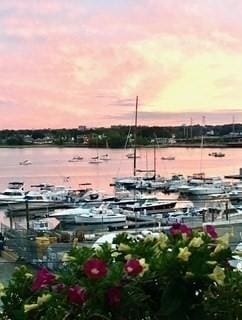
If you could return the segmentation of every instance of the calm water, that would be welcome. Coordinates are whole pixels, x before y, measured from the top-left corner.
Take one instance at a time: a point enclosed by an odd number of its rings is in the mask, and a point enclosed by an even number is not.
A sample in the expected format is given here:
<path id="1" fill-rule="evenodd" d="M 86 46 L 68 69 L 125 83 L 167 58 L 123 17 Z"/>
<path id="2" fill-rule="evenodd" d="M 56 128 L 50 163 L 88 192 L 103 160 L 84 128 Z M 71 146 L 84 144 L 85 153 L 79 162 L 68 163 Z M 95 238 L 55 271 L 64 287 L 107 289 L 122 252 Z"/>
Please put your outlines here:
<path id="1" fill-rule="evenodd" d="M 110 192 L 112 190 L 109 185 L 115 176 L 124 176 L 132 174 L 133 160 L 126 157 L 126 154 L 132 150 L 116 149 L 103 149 L 73 148 L 0 148 L 0 191 L 6 188 L 9 181 L 16 180 L 24 181 L 27 190 L 31 184 L 47 182 L 61 185 L 68 184 L 74 188 L 78 188 L 79 184 L 87 183 L 91 183 L 92 187 Z M 238 174 L 240 166 L 242 168 L 242 154 L 240 149 L 219 149 L 181 148 L 161 148 L 156 150 L 156 159 L 157 173 L 163 176 L 170 176 L 175 173 L 180 173 L 187 175 L 202 171 L 209 175 L 223 176 L 229 174 Z M 153 149 L 144 148 L 137 151 L 141 158 L 137 160 L 137 169 L 153 169 L 154 156 Z M 88 160 L 98 154 L 101 155 L 106 153 L 110 154 L 111 160 L 98 164 L 89 164 Z M 216 158 L 208 156 L 209 153 L 215 151 L 221 151 L 226 154 L 224 158 Z M 73 163 L 67 161 L 78 155 L 83 156 L 84 159 L 80 162 Z M 33 163 L 27 166 L 19 165 L 19 162 L 28 159 Z M 175 156 L 175 160 L 161 160 L 161 156 Z M 65 177 L 70 177 L 69 182 L 65 182 Z"/>
<path id="2" fill-rule="evenodd" d="M 61 185 L 68 185 L 74 188 L 78 188 L 80 184 L 89 182 L 95 188 L 109 192 L 113 191 L 112 187 L 108 186 L 112 183 L 114 177 L 131 175 L 133 171 L 133 160 L 126 157 L 126 154 L 133 151 L 120 149 L 116 150 L 79 148 L 0 148 L 0 191 L 4 190 L 7 186 L 8 182 L 15 180 L 20 180 L 24 182 L 27 191 L 31 185 L 46 182 Z M 180 173 L 187 175 L 202 171 L 209 175 L 223 176 L 229 174 L 238 174 L 240 166 L 242 168 L 242 154 L 240 149 L 224 149 L 220 150 L 216 149 L 184 148 L 161 148 L 156 150 L 156 159 L 157 173 L 163 176 L 170 176 L 175 173 Z M 154 157 L 153 149 L 144 148 L 137 151 L 141 158 L 137 160 L 137 169 L 153 169 Z M 89 164 L 88 160 L 92 157 L 107 153 L 111 156 L 111 160 L 98 164 Z M 9 266 L 7 263 L 0 265 L 1 270 L 0 275 L 1 280 L 10 278 L 14 265 Z M 219 158 L 209 157 L 208 154 L 214 151 L 222 151 L 227 155 L 223 158 Z M 67 161 L 78 155 L 83 156 L 84 159 L 80 162 L 74 163 Z M 7 225 L 10 223 L 0 208 L 0 221 Z M 26 160 L 32 161 L 31 165 L 25 166 L 19 165 L 19 162 Z M 175 160 L 170 161 L 160 160 L 164 156 L 174 156 Z M 25 217 L 14 218 L 17 223 L 25 224 Z M 65 182 L 65 177 L 70 177 L 69 182 Z"/>

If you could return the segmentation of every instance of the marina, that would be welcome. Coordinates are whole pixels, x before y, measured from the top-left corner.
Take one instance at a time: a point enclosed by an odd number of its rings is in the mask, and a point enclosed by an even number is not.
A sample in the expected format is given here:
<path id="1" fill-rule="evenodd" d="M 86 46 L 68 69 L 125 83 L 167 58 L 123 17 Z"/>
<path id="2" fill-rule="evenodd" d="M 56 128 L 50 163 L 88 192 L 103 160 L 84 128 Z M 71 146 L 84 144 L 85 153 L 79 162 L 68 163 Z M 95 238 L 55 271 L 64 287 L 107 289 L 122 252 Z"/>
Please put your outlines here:
<path id="1" fill-rule="evenodd" d="M 4 177 L 0 181 L 3 193 L 11 191 L 8 200 L 3 198 L 0 215 L 1 230 L 5 235 L 7 248 L 29 263 L 36 266 L 46 263 L 49 268 L 57 268 L 61 261 L 61 256 L 70 249 L 73 241 L 78 241 L 81 246 L 90 245 L 104 234 L 115 232 L 140 232 L 147 230 L 165 230 L 175 223 L 184 223 L 193 228 L 201 228 L 205 223 L 214 224 L 221 229 L 231 229 L 234 233 L 233 245 L 241 241 L 242 211 L 242 195 L 238 181 L 224 178 L 225 174 L 232 175 L 239 171 L 241 162 L 239 150 L 234 148 L 226 152 L 226 157 L 222 157 L 217 165 L 217 158 L 205 154 L 201 156 L 201 149 L 187 149 L 181 154 L 177 148 L 172 149 L 173 161 L 156 161 L 156 166 L 154 171 L 154 149 L 140 148 L 136 164 L 137 174 L 133 176 L 133 162 L 126 158 L 127 150 L 113 149 L 98 150 L 98 154 L 108 155 L 109 161 L 100 162 L 97 167 L 89 163 L 89 159 L 99 160 L 96 155 L 97 150 L 85 148 L 79 153 L 70 149 L 46 148 L 39 149 L 2 149 L 4 155 L 16 160 L 6 164 L 0 162 L 0 174 Z M 156 159 L 169 158 L 170 150 L 156 148 Z M 31 159 L 32 166 L 16 166 L 20 156 Z M 83 155 L 81 160 L 71 162 L 67 159 L 74 159 L 73 153 Z M 21 192 L 21 198 L 11 199 L 11 192 Z M 16 237 L 21 240 L 21 244 L 15 241 Z"/>

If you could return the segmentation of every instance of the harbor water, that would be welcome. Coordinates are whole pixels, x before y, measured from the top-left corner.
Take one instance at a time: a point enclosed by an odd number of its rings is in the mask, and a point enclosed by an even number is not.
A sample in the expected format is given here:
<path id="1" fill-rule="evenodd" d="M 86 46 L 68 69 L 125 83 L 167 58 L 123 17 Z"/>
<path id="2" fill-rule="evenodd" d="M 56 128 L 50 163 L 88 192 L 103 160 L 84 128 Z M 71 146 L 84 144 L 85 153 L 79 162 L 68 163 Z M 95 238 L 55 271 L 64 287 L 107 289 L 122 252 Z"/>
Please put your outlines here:
<path id="1" fill-rule="evenodd" d="M 74 188 L 80 188 L 83 184 L 88 183 L 94 188 L 108 192 L 113 191 L 110 185 L 113 181 L 113 178 L 119 176 L 128 176 L 133 174 L 133 160 L 126 157 L 126 155 L 133 150 L 125 149 L 65 148 L 47 147 L 39 148 L 0 148 L 0 191 L 6 188 L 7 184 L 11 181 L 15 180 L 24 182 L 27 191 L 32 184 L 45 183 L 50 183 L 60 185 L 68 185 Z M 242 154 L 240 149 L 221 149 L 225 154 L 224 158 L 219 158 L 208 156 L 215 150 L 207 148 L 173 148 L 158 148 L 156 151 L 156 172 L 161 176 L 169 177 L 173 174 L 180 174 L 189 175 L 199 172 L 204 172 L 209 176 L 222 176 L 240 173 L 239 169 L 242 165 Z M 137 169 L 142 170 L 152 170 L 154 167 L 154 153 L 152 148 L 142 148 L 137 150 L 137 154 L 141 156 L 137 160 Z M 98 156 L 109 153 L 110 159 L 101 163 L 89 163 L 90 158 Z M 76 156 L 82 156 L 83 160 L 76 162 L 70 162 L 69 160 Z M 29 160 L 32 163 L 28 165 L 20 165 L 19 163 L 25 160 Z M 163 160 L 160 158 L 173 156 L 175 160 Z M 222 151 L 216 148 L 217 152 Z"/>
<path id="2" fill-rule="evenodd" d="M 133 150 L 125 149 L 107 149 L 73 148 L 42 147 L 40 148 L 0 148 L 0 191 L 3 191 L 11 181 L 20 181 L 24 182 L 25 190 L 29 190 L 32 185 L 43 183 L 62 185 L 76 189 L 84 188 L 86 184 L 94 189 L 100 190 L 113 195 L 113 189 L 112 185 L 114 177 L 129 176 L 133 174 L 133 160 L 126 156 Z M 155 165 L 157 174 L 164 177 L 170 177 L 175 174 L 183 174 L 185 177 L 194 173 L 203 172 L 208 176 L 219 176 L 223 178 L 226 175 L 233 175 L 239 174 L 239 170 L 242 165 L 242 155 L 240 149 L 223 149 L 224 157 L 218 158 L 209 156 L 215 149 L 187 148 L 169 148 L 156 148 L 156 159 L 154 159 L 154 152 L 152 148 L 142 148 L 137 150 L 137 154 L 140 156 L 137 160 L 137 170 L 153 170 Z M 1 269 L 0 278 L 7 280 L 15 267 L 13 263 L 9 269 L 7 262 L 2 259 L 0 262 Z M 108 154 L 110 159 L 99 163 L 89 163 L 90 159 L 104 154 Z M 9 226 L 9 221 L 4 212 L 4 208 L 0 208 L 0 222 Z M 23 224 L 26 222 L 24 217 L 16 217 L 14 223 Z M 82 157 L 82 160 L 74 162 L 68 161 L 76 157 Z M 30 164 L 26 165 L 22 165 L 19 163 L 28 160 Z M 92 228 L 87 228 L 83 232 L 87 231 L 91 232 Z M 105 231 L 102 225 L 100 231 Z M 174 195 L 166 196 L 171 199 Z M 162 160 L 162 158 L 169 159 L 173 160 Z"/>

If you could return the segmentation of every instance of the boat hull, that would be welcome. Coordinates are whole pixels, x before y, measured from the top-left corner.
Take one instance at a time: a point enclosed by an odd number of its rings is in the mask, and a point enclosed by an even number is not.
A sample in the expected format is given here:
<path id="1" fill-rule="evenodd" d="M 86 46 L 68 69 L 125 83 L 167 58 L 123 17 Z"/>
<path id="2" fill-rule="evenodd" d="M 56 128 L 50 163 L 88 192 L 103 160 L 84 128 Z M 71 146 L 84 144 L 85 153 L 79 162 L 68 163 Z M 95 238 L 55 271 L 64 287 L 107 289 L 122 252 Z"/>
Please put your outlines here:
<path id="1" fill-rule="evenodd" d="M 100 224 L 100 225 L 105 224 L 121 223 L 125 223 L 126 221 L 126 216 L 122 215 L 113 215 L 115 216 L 106 215 L 88 216 L 81 215 L 79 216 L 75 216 L 75 223 L 78 224 Z"/>

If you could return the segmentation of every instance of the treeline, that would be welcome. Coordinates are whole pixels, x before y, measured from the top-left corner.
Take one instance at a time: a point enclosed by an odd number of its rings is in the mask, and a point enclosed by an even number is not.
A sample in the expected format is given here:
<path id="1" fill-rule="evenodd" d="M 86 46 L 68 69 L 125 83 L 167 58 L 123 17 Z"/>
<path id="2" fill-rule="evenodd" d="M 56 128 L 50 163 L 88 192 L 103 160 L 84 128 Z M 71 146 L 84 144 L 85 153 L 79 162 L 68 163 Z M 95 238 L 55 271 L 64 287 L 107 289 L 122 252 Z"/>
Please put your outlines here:
<path id="1" fill-rule="evenodd" d="M 15 146 L 38 144 L 43 145 L 47 144 L 51 145 L 81 145 L 91 147 L 123 147 L 126 145 L 132 145 L 134 141 L 134 128 L 130 128 L 129 126 L 113 126 L 110 128 L 101 127 L 93 129 L 80 130 L 76 128 L 70 129 L 63 128 L 63 129 L 14 130 L 0 130 L 0 145 Z M 224 125 L 217 125 L 215 126 L 209 125 L 205 127 L 200 125 L 186 126 L 168 126 L 162 127 L 156 126 L 152 127 L 148 126 L 139 126 L 136 131 L 137 135 L 137 145 L 148 145 L 153 143 L 158 139 L 174 139 L 178 142 L 195 141 L 200 139 L 201 135 L 208 136 L 212 139 L 222 141 L 227 139 L 230 137 L 242 136 L 242 124 L 226 124 Z"/>

